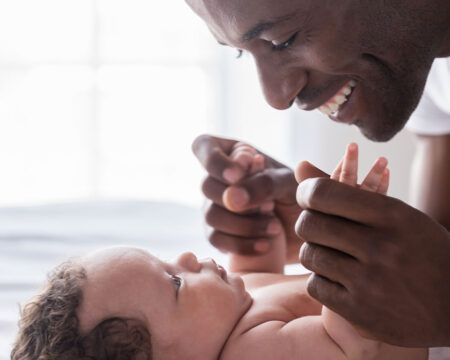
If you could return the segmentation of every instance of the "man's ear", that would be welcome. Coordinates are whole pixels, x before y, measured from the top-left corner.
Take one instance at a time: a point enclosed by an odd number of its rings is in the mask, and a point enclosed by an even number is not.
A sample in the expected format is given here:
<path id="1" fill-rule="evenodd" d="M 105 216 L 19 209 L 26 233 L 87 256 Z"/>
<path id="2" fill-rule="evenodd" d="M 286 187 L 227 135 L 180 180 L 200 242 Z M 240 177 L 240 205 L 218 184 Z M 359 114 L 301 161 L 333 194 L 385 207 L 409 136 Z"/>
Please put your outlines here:
<path id="1" fill-rule="evenodd" d="M 329 175 L 316 167 L 307 161 L 303 161 L 297 165 L 295 172 L 295 177 L 298 183 L 300 183 L 305 180 L 310 178 L 314 178 L 321 177 L 329 178 Z"/>

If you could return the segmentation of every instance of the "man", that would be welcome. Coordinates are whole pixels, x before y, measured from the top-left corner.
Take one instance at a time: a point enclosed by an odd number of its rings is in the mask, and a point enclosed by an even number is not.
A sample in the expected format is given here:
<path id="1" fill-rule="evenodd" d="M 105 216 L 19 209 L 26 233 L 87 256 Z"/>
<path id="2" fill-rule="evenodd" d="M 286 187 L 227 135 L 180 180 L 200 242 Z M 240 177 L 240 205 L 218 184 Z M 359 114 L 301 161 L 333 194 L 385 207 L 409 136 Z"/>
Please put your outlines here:
<path id="1" fill-rule="evenodd" d="M 313 272 L 307 287 L 311 295 L 355 324 L 363 334 L 395 345 L 436 347 L 450 346 L 450 234 L 450 105 L 450 57 L 434 65 L 447 69 L 431 79 L 421 109 L 411 125 L 420 134 L 413 182 L 414 204 L 420 211 L 394 198 L 385 197 L 331 181 L 328 176 L 308 163 L 300 164 L 301 183 L 298 187 L 291 170 L 270 158 L 266 171 L 240 181 L 244 174 L 227 156 L 236 141 L 205 136 L 194 141 L 193 150 L 209 173 L 202 190 L 212 202 L 205 217 L 212 230 L 209 239 L 214 246 L 226 251 L 258 254 L 269 250 L 271 237 L 283 227 L 287 233 L 290 260 L 295 261 L 300 245 L 297 235 L 305 241 L 300 254 L 300 262 Z M 403 128 L 419 102 L 434 58 L 450 56 L 450 0 L 339 1 L 317 0 L 186 0 L 192 9 L 204 20 L 219 43 L 251 54 L 255 60 L 266 101 L 276 109 L 286 109 L 294 104 L 304 110 L 319 109 L 333 120 L 357 126 L 367 138 L 377 141 L 387 141 Z M 274 216 L 258 210 L 269 208 L 275 204 Z M 436 101 L 436 94 L 445 100 Z"/>

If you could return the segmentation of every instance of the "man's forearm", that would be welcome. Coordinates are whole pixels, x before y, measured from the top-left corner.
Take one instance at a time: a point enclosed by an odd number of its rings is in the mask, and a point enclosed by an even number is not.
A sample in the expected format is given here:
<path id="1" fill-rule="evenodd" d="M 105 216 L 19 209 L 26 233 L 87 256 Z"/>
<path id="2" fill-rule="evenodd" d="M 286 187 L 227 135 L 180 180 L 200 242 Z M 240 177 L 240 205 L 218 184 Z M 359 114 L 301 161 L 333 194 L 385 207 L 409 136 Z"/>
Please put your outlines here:
<path id="1" fill-rule="evenodd" d="M 439 222 L 450 231 L 450 205 L 449 201 L 450 197 L 450 135 L 444 135 L 440 136 L 417 136 L 417 147 L 412 169 L 411 174 L 410 200 L 412 205 L 430 216 Z"/>

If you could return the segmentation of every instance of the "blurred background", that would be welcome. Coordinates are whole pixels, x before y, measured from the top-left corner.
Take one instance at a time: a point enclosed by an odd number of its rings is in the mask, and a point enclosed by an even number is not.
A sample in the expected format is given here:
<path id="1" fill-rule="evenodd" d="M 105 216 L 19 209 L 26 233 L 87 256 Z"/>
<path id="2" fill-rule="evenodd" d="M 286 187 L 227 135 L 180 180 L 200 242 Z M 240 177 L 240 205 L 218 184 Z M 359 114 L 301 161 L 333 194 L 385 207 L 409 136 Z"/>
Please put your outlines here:
<path id="1" fill-rule="evenodd" d="M 126 243 L 146 247 L 167 258 L 185 249 L 197 250 L 202 255 L 221 256 L 212 250 L 204 239 L 200 207 L 203 201 L 199 187 L 204 173 L 191 152 L 190 145 L 197 135 L 207 133 L 244 140 L 292 167 L 301 160 L 308 160 L 326 171 L 330 172 L 341 157 L 348 142 L 355 141 L 360 144 L 361 174 L 365 173 L 378 156 L 386 156 L 390 160 L 391 178 L 390 195 L 408 201 L 408 178 L 413 150 L 413 138 L 405 131 L 387 144 L 370 143 L 361 136 L 357 129 L 333 123 L 318 112 L 276 111 L 265 104 L 250 55 L 236 60 L 237 52 L 217 44 L 204 25 L 182 1 L 128 0 L 0 0 L 0 344 L 0 360 L 7 359 L 19 312 L 19 307 L 44 281 L 46 272 L 63 259 L 106 245 Z"/>

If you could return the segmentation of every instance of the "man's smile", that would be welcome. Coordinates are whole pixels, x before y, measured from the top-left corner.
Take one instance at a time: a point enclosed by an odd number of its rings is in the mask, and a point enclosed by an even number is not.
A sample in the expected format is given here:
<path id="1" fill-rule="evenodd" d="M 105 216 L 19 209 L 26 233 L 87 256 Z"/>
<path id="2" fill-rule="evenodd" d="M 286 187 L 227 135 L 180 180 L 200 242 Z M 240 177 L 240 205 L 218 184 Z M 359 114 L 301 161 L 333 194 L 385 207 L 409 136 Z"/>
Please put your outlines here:
<path id="1" fill-rule="evenodd" d="M 334 93 L 334 95 L 330 97 L 327 95 L 328 100 L 323 102 L 323 96 L 318 97 L 317 100 L 309 102 L 301 101 L 299 96 L 295 101 L 298 107 L 303 110 L 312 110 L 317 109 L 324 114 L 328 116 L 332 119 L 336 121 L 343 122 L 348 122 L 351 120 L 346 121 L 342 116 L 338 116 L 342 113 L 346 106 L 348 101 L 350 98 L 357 83 L 353 80 L 350 80 L 345 83 L 345 85 L 340 87 L 338 91 Z"/>
<path id="2" fill-rule="evenodd" d="M 319 107 L 318 110 L 326 115 L 330 116 L 331 115 L 336 116 L 340 110 L 344 107 L 352 93 L 353 89 L 356 85 L 356 82 L 353 80 L 351 80 L 343 87 L 331 98 Z"/>

